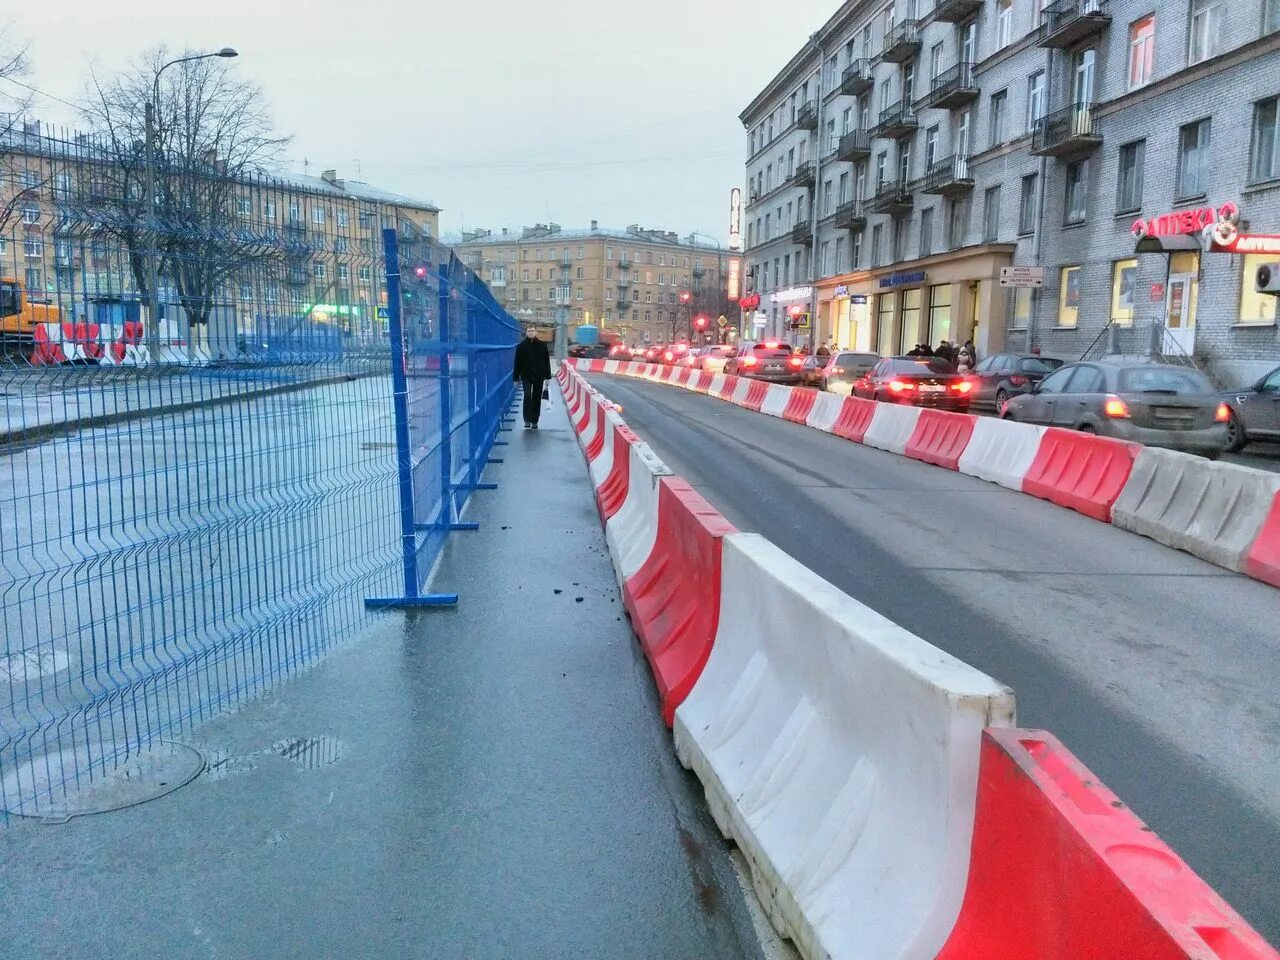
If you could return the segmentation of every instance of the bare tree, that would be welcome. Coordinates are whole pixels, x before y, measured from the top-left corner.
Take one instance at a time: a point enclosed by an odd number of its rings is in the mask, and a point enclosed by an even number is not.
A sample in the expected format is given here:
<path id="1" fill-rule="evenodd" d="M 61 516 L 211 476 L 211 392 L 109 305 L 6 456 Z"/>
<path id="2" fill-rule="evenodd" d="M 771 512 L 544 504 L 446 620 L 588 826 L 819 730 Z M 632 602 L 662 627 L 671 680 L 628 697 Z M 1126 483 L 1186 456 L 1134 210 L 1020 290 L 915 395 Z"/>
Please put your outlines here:
<path id="1" fill-rule="evenodd" d="M 26 174 L 29 168 L 25 149 L 26 131 L 24 120 L 31 103 L 31 90 L 24 82 L 29 66 L 25 47 L 13 39 L 11 28 L 0 23 L 0 235 L 4 234 L 19 210 L 38 195 L 40 188 L 47 179 L 47 171 L 38 174 L 34 180 Z"/>
<path id="2" fill-rule="evenodd" d="M 109 183 L 111 215 L 95 218 L 127 247 L 136 289 L 148 295 L 147 259 L 150 225 L 146 207 L 145 104 L 152 99 L 160 76 L 155 106 L 156 248 L 160 275 L 168 279 L 192 323 L 206 323 L 228 284 L 237 277 L 259 270 L 281 251 L 241 227 L 238 205 L 289 140 L 275 135 L 261 90 L 221 60 L 201 59 L 177 63 L 161 72 L 162 66 L 178 58 L 162 47 L 148 52 L 136 68 L 108 79 L 92 76 L 84 112 L 95 133 L 103 140 L 113 159 L 100 172 Z"/>

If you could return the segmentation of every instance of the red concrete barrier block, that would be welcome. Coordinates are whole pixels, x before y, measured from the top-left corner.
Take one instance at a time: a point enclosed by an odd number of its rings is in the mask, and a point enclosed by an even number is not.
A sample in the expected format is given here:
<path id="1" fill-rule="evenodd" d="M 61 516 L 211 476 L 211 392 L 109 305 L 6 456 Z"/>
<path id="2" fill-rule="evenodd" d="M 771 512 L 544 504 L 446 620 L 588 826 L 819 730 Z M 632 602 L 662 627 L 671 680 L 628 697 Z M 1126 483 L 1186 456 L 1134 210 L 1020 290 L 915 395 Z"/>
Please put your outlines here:
<path id="1" fill-rule="evenodd" d="M 1280 495 L 1278 493 L 1267 518 L 1246 557 L 1245 572 L 1249 576 L 1280 588 Z"/>
<path id="2" fill-rule="evenodd" d="M 920 414 L 918 421 L 904 451 L 906 456 L 957 471 L 959 459 L 966 449 L 975 427 L 977 417 L 973 415 L 925 409 Z"/>
<path id="3" fill-rule="evenodd" d="M 754 411 L 759 412 L 766 396 L 770 385 L 767 381 L 754 380 L 750 383 L 745 397 L 741 406 Z"/>
<path id="4" fill-rule="evenodd" d="M 714 373 L 707 371 L 700 371 L 699 377 L 695 389 L 701 393 L 707 393 L 714 377 Z"/>
<path id="5" fill-rule="evenodd" d="M 791 393 L 783 413 L 783 418 L 789 421 L 802 424 L 806 424 L 809 416 L 813 409 L 817 396 L 817 391 L 810 388 L 794 388 Z"/>
<path id="6" fill-rule="evenodd" d="M 604 371 L 605 360 L 599 359 L 594 359 L 589 361 L 590 365 L 589 372 L 600 373 Z"/>
<path id="7" fill-rule="evenodd" d="M 691 376 L 696 372 L 691 368 L 687 367 L 683 367 L 679 369 L 677 381 L 678 386 L 688 387 Z"/>
<path id="8" fill-rule="evenodd" d="M 624 602 L 653 673 L 660 696 L 664 722 L 671 727 L 676 709 L 693 688 L 709 657 L 718 626 L 721 591 L 721 558 L 723 537 L 738 531 L 681 478 L 667 476 L 659 480 L 657 537 L 647 561 L 624 585 Z"/>
<path id="9" fill-rule="evenodd" d="M 1023 481 L 1023 491 L 1077 511 L 1098 520 L 1110 523 L 1112 507 L 1128 479 L 1140 445 L 1058 428 L 1050 428 L 1043 434 L 1037 455 Z"/>
<path id="10" fill-rule="evenodd" d="M 1280 955 L 1052 735 L 1040 731 L 988 728 L 983 734 L 969 875 L 960 916 L 938 960 L 1278 960 Z"/>
<path id="11" fill-rule="evenodd" d="M 615 423 L 612 437 L 613 451 L 610 471 L 600 484 L 596 491 L 597 502 L 602 517 L 606 522 L 613 517 L 625 502 L 629 489 L 630 467 L 630 445 L 641 441 L 625 424 Z"/>
<path id="12" fill-rule="evenodd" d="M 585 453 L 588 462 L 593 461 L 600 455 L 609 432 L 609 423 L 606 417 L 607 410 L 605 402 L 597 401 L 593 406 L 589 416 L 595 418 L 596 424 L 594 434 L 586 444 Z"/>
<path id="13" fill-rule="evenodd" d="M 844 400 L 840 413 L 832 426 L 832 433 L 850 440 L 861 443 L 873 419 L 876 405 L 874 401 L 856 397 L 849 397 Z"/>
<path id="14" fill-rule="evenodd" d="M 731 401 L 739 382 L 739 377 L 735 375 L 726 375 L 721 388 L 720 398 L 727 401 Z"/>
<path id="15" fill-rule="evenodd" d="M 581 401 L 573 425 L 576 433 L 580 435 L 585 431 L 600 404 L 595 402 L 594 395 L 584 388 L 581 393 Z"/>

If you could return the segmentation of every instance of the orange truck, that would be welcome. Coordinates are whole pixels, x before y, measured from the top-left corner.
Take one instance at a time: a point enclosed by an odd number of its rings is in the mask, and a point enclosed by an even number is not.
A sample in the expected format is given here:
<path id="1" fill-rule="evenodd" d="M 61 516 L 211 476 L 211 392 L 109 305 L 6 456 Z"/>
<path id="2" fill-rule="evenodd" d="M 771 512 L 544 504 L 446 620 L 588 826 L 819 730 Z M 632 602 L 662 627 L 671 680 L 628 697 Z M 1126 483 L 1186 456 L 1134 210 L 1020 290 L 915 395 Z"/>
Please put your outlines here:
<path id="1" fill-rule="evenodd" d="M 0 345 L 6 355 L 30 356 L 34 346 L 36 325 L 44 323 L 60 323 L 62 319 L 60 308 L 49 304 L 32 302 L 17 279 L 0 277 Z"/>

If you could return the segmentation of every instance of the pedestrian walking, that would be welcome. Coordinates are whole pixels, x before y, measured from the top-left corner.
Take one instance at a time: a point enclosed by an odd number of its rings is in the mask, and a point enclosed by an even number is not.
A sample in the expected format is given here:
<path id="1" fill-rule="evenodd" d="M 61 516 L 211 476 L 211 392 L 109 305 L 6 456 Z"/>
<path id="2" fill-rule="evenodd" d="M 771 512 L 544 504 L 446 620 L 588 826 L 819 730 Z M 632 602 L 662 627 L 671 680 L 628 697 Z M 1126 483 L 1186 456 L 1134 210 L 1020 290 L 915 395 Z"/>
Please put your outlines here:
<path id="1" fill-rule="evenodd" d="M 831 354 L 830 346 L 825 342 L 819 346 L 816 352 L 816 356 L 824 358 L 828 358 Z"/>
<path id="2" fill-rule="evenodd" d="M 523 409 L 525 429 L 537 429 L 544 392 L 544 384 L 552 378 L 548 346 L 537 337 L 535 328 L 531 326 L 526 329 L 526 338 L 516 347 L 513 374 L 515 380 L 523 385 Z"/>
<path id="3" fill-rule="evenodd" d="M 969 354 L 971 362 L 975 367 L 978 361 L 978 355 L 974 344 L 971 338 L 966 340 L 963 347 Z"/>
<path id="4" fill-rule="evenodd" d="M 966 347 L 960 350 L 957 367 L 960 373 L 971 373 L 975 366 L 972 355 Z"/>

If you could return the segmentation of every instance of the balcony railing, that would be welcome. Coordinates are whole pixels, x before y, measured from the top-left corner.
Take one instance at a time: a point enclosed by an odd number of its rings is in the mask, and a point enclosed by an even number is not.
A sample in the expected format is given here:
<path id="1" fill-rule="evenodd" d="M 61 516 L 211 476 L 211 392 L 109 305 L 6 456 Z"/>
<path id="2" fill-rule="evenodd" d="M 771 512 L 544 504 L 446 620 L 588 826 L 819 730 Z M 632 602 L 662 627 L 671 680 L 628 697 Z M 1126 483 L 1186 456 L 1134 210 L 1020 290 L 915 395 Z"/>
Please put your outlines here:
<path id="1" fill-rule="evenodd" d="M 1087 38 L 1101 33 L 1107 28 L 1111 21 L 1107 0 L 1056 0 L 1044 8 L 1040 27 L 1038 45 L 1047 48 L 1067 48 Z"/>
<path id="2" fill-rule="evenodd" d="M 560 263 L 560 267 L 563 269 L 568 269 L 572 267 L 573 263 L 572 258 L 566 255 L 561 258 Z"/>
<path id="3" fill-rule="evenodd" d="M 806 244 L 812 239 L 812 224 L 806 219 L 797 222 L 793 227 L 790 234 L 791 242 L 799 244 Z"/>
<path id="4" fill-rule="evenodd" d="M 864 130 L 853 130 L 843 135 L 840 139 L 836 153 L 837 159 L 844 161 L 853 161 L 869 157 L 871 150 L 871 138 L 868 132 Z"/>
<path id="5" fill-rule="evenodd" d="M 796 116 L 796 122 L 797 126 L 803 129 L 815 129 L 818 124 L 818 106 L 816 101 L 810 100 L 803 104 L 799 109 Z"/>
<path id="6" fill-rule="evenodd" d="M 924 176 L 918 183 L 918 187 L 922 192 L 947 196 L 959 195 L 972 190 L 974 183 L 969 158 L 957 155 L 938 160 L 931 164 Z"/>
<path id="7" fill-rule="evenodd" d="M 812 161 L 803 161 L 797 165 L 787 180 L 793 184 L 803 186 L 811 186 L 815 183 L 816 174 L 815 167 Z"/>
<path id="8" fill-rule="evenodd" d="M 905 98 L 881 111 L 877 125 L 872 131 L 872 136 L 879 138 L 896 138 L 916 130 L 918 126 L 918 119 L 913 105 L 910 100 Z"/>
<path id="9" fill-rule="evenodd" d="M 913 19 L 900 21 L 889 29 L 884 36 L 884 45 L 881 56 L 886 62 L 901 63 L 913 58 L 920 50 L 922 43 L 919 32 L 919 21 Z"/>
<path id="10" fill-rule="evenodd" d="M 1102 139 L 1099 125 L 1096 119 L 1096 104 L 1077 103 L 1048 114 L 1036 121 L 1033 130 L 1031 154 L 1058 157 L 1078 156 L 1090 152 L 1100 144 Z"/>
<path id="11" fill-rule="evenodd" d="M 696 265 L 692 269 L 692 277 L 699 278 L 705 276 L 705 267 Z"/>
<path id="12" fill-rule="evenodd" d="M 897 215 L 910 212 L 913 207 L 913 197 L 906 184 L 899 181 L 887 181 L 882 183 L 877 191 L 870 201 L 871 212 Z"/>
<path id="13" fill-rule="evenodd" d="M 836 228 L 846 228 L 857 231 L 863 228 L 867 222 L 862 202 L 857 199 L 840 204 L 834 215 L 833 224 Z"/>
<path id="14" fill-rule="evenodd" d="M 840 87 L 840 93 L 857 96 L 874 86 L 874 76 L 870 60 L 860 58 L 852 62 L 843 72 Z"/>
<path id="15" fill-rule="evenodd" d="M 936 21 L 941 22 L 957 23 L 965 20 L 980 11 L 983 5 L 983 0 L 938 0 L 934 8 L 933 16 Z"/>
<path id="16" fill-rule="evenodd" d="M 961 62 L 946 70 L 933 79 L 928 92 L 917 105 L 940 109 L 951 109 L 969 104 L 979 97 L 972 63 Z"/>
<path id="17" fill-rule="evenodd" d="M 631 268 L 633 261 L 627 257 L 619 257 L 618 264 L 619 268 L 625 270 Z"/>

